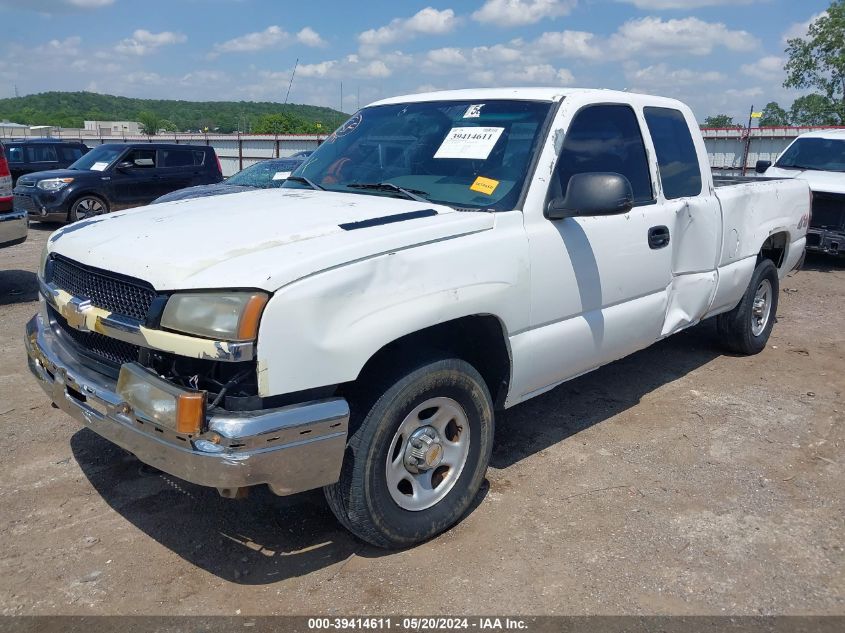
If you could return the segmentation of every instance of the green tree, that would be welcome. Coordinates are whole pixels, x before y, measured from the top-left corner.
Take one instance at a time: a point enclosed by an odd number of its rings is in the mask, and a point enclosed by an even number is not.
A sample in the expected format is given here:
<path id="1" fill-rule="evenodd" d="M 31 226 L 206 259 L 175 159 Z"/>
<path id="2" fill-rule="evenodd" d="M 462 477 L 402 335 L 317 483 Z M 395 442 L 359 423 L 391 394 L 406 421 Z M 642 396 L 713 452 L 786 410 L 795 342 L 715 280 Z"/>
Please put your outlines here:
<path id="1" fill-rule="evenodd" d="M 834 112 L 843 112 L 845 104 L 845 0 L 834 0 L 824 14 L 810 25 L 806 36 L 788 40 L 786 51 L 788 58 L 785 66 L 786 76 L 784 86 L 788 88 L 805 89 L 809 88 L 817 90 L 819 95 L 828 99 Z"/>
<path id="2" fill-rule="evenodd" d="M 253 132 L 259 134 L 284 134 L 301 133 L 310 127 L 307 122 L 295 116 L 287 114 L 282 113 L 278 114 L 271 114 L 262 116 L 253 126 Z"/>
<path id="3" fill-rule="evenodd" d="M 159 124 L 159 129 L 169 132 L 177 132 L 178 128 L 176 124 L 168 119 L 162 119 Z"/>
<path id="4" fill-rule="evenodd" d="M 734 123 L 733 118 L 725 114 L 717 114 L 719 115 L 708 116 L 701 127 L 708 128 L 721 128 L 742 127 Z"/>
<path id="5" fill-rule="evenodd" d="M 815 126 L 838 125 L 842 119 L 839 108 L 841 106 L 826 96 L 819 94 L 812 94 L 796 98 L 790 110 L 790 119 L 793 125 L 804 126 Z"/>
<path id="6" fill-rule="evenodd" d="M 158 114 L 148 111 L 143 111 L 138 114 L 137 118 L 141 125 L 141 129 L 142 133 L 149 136 L 154 135 L 161 129 L 161 124 L 163 120 Z"/>
<path id="7" fill-rule="evenodd" d="M 789 114 L 775 102 L 769 102 L 762 111 L 762 116 L 759 121 L 759 126 L 764 127 L 768 127 L 785 126 L 789 124 Z"/>

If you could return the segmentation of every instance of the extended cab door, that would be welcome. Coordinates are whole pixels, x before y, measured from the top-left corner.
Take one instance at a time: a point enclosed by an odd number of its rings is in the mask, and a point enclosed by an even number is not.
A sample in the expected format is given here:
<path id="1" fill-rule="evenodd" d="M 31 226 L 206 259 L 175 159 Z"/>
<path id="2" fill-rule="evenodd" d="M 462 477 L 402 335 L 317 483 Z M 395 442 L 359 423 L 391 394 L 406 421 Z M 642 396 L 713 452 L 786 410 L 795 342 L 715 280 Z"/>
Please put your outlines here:
<path id="1" fill-rule="evenodd" d="M 654 148 L 659 174 L 659 186 L 658 199 L 668 213 L 673 244 L 672 253 L 672 279 L 665 321 L 661 334 L 667 335 L 697 322 L 709 310 L 717 285 L 716 265 L 721 248 L 722 224 L 720 203 L 714 193 L 702 135 L 690 133 L 692 129 L 698 130 L 693 114 L 687 108 L 645 106 L 643 113 Z"/>
<path id="2" fill-rule="evenodd" d="M 647 147 L 641 110 L 626 103 L 592 103 L 575 94 L 564 101 L 552 130 L 553 147 L 545 149 L 557 155 L 551 164 L 540 161 L 532 188 L 549 181 L 542 198 L 529 192 L 525 210 L 525 225 L 530 247 L 531 273 L 531 328 L 513 338 L 515 397 L 527 398 L 562 381 L 650 345 L 661 336 L 672 277 L 671 211 L 658 197 L 657 175 Z M 625 176 L 631 183 L 635 201 L 634 208 L 626 214 L 549 220 L 543 212 L 550 198 L 563 197 L 572 175 L 593 172 L 613 172 Z"/>

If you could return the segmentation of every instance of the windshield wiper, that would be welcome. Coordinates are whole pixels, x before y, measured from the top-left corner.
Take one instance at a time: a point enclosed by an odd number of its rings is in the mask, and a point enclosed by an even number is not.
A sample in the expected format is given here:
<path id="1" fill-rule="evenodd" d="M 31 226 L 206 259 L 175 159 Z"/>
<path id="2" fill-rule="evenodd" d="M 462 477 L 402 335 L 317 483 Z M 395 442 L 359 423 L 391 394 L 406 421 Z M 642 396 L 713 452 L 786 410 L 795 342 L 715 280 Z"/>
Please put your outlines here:
<path id="1" fill-rule="evenodd" d="M 421 202 L 428 202 L 427 196 L 429 195 L 427 192 L 415 189 L 404 188 L 389 182 L 383 182 L 379 183 L 353 183 L 345 185 L 346 187 L 370 190 L 392 191 L 400 194 L 406 198 Z"/>
<path id="2" fill-rule="evenodd" d="M 776 164 L 775 167 L 787 169 L 807 170 L 820 171 L 820 168 L 793 164 L 789 165 L 780 165 Z"/>
<path id="3" fill-rule="evenodd" d="M 289 181 L 298 182 L 310 186 L 312 189 L 317 190 L 325 191 L 325 188 L 317 184 L 311 180 L 303 176 L 288 176 L 286 180 Z"/>

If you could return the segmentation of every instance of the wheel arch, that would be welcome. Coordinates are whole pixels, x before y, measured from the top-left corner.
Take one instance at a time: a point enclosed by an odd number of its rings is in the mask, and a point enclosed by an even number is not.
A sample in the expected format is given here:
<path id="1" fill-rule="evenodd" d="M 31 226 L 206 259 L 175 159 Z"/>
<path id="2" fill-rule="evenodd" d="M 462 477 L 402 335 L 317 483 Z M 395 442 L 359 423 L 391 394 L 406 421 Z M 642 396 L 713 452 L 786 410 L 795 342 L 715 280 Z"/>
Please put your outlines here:
<path id="1" fill-rule="evenodd" d="M 453 319 L 409 333 L 387 343 L 369 357 L 361 369 L 355 382 L 365 382 L 372 377 L 428 360 L 437 354 L 449 354 L 468 362 L 480 373 L 488 388 L 496 408 L 503 408 L 511 382 L 512 358 L 506 327 L 500 318 L 491 314 L 476 314 Z"/>

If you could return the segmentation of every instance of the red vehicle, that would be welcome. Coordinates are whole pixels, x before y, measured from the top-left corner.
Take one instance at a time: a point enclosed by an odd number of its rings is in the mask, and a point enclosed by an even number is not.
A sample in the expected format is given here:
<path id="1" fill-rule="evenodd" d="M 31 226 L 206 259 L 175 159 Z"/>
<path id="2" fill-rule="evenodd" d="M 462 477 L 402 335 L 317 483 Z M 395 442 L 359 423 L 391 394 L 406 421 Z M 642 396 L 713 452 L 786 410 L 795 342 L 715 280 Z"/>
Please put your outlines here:
<path id="1" fill-rule="evenodd" d="M 3 144 L 0 142 L 0 247 L 14 245 L 26 240 L 28 229 L 28 219 L 25 211 L 14 211 L 13 206 L 12 179 Z"/>

